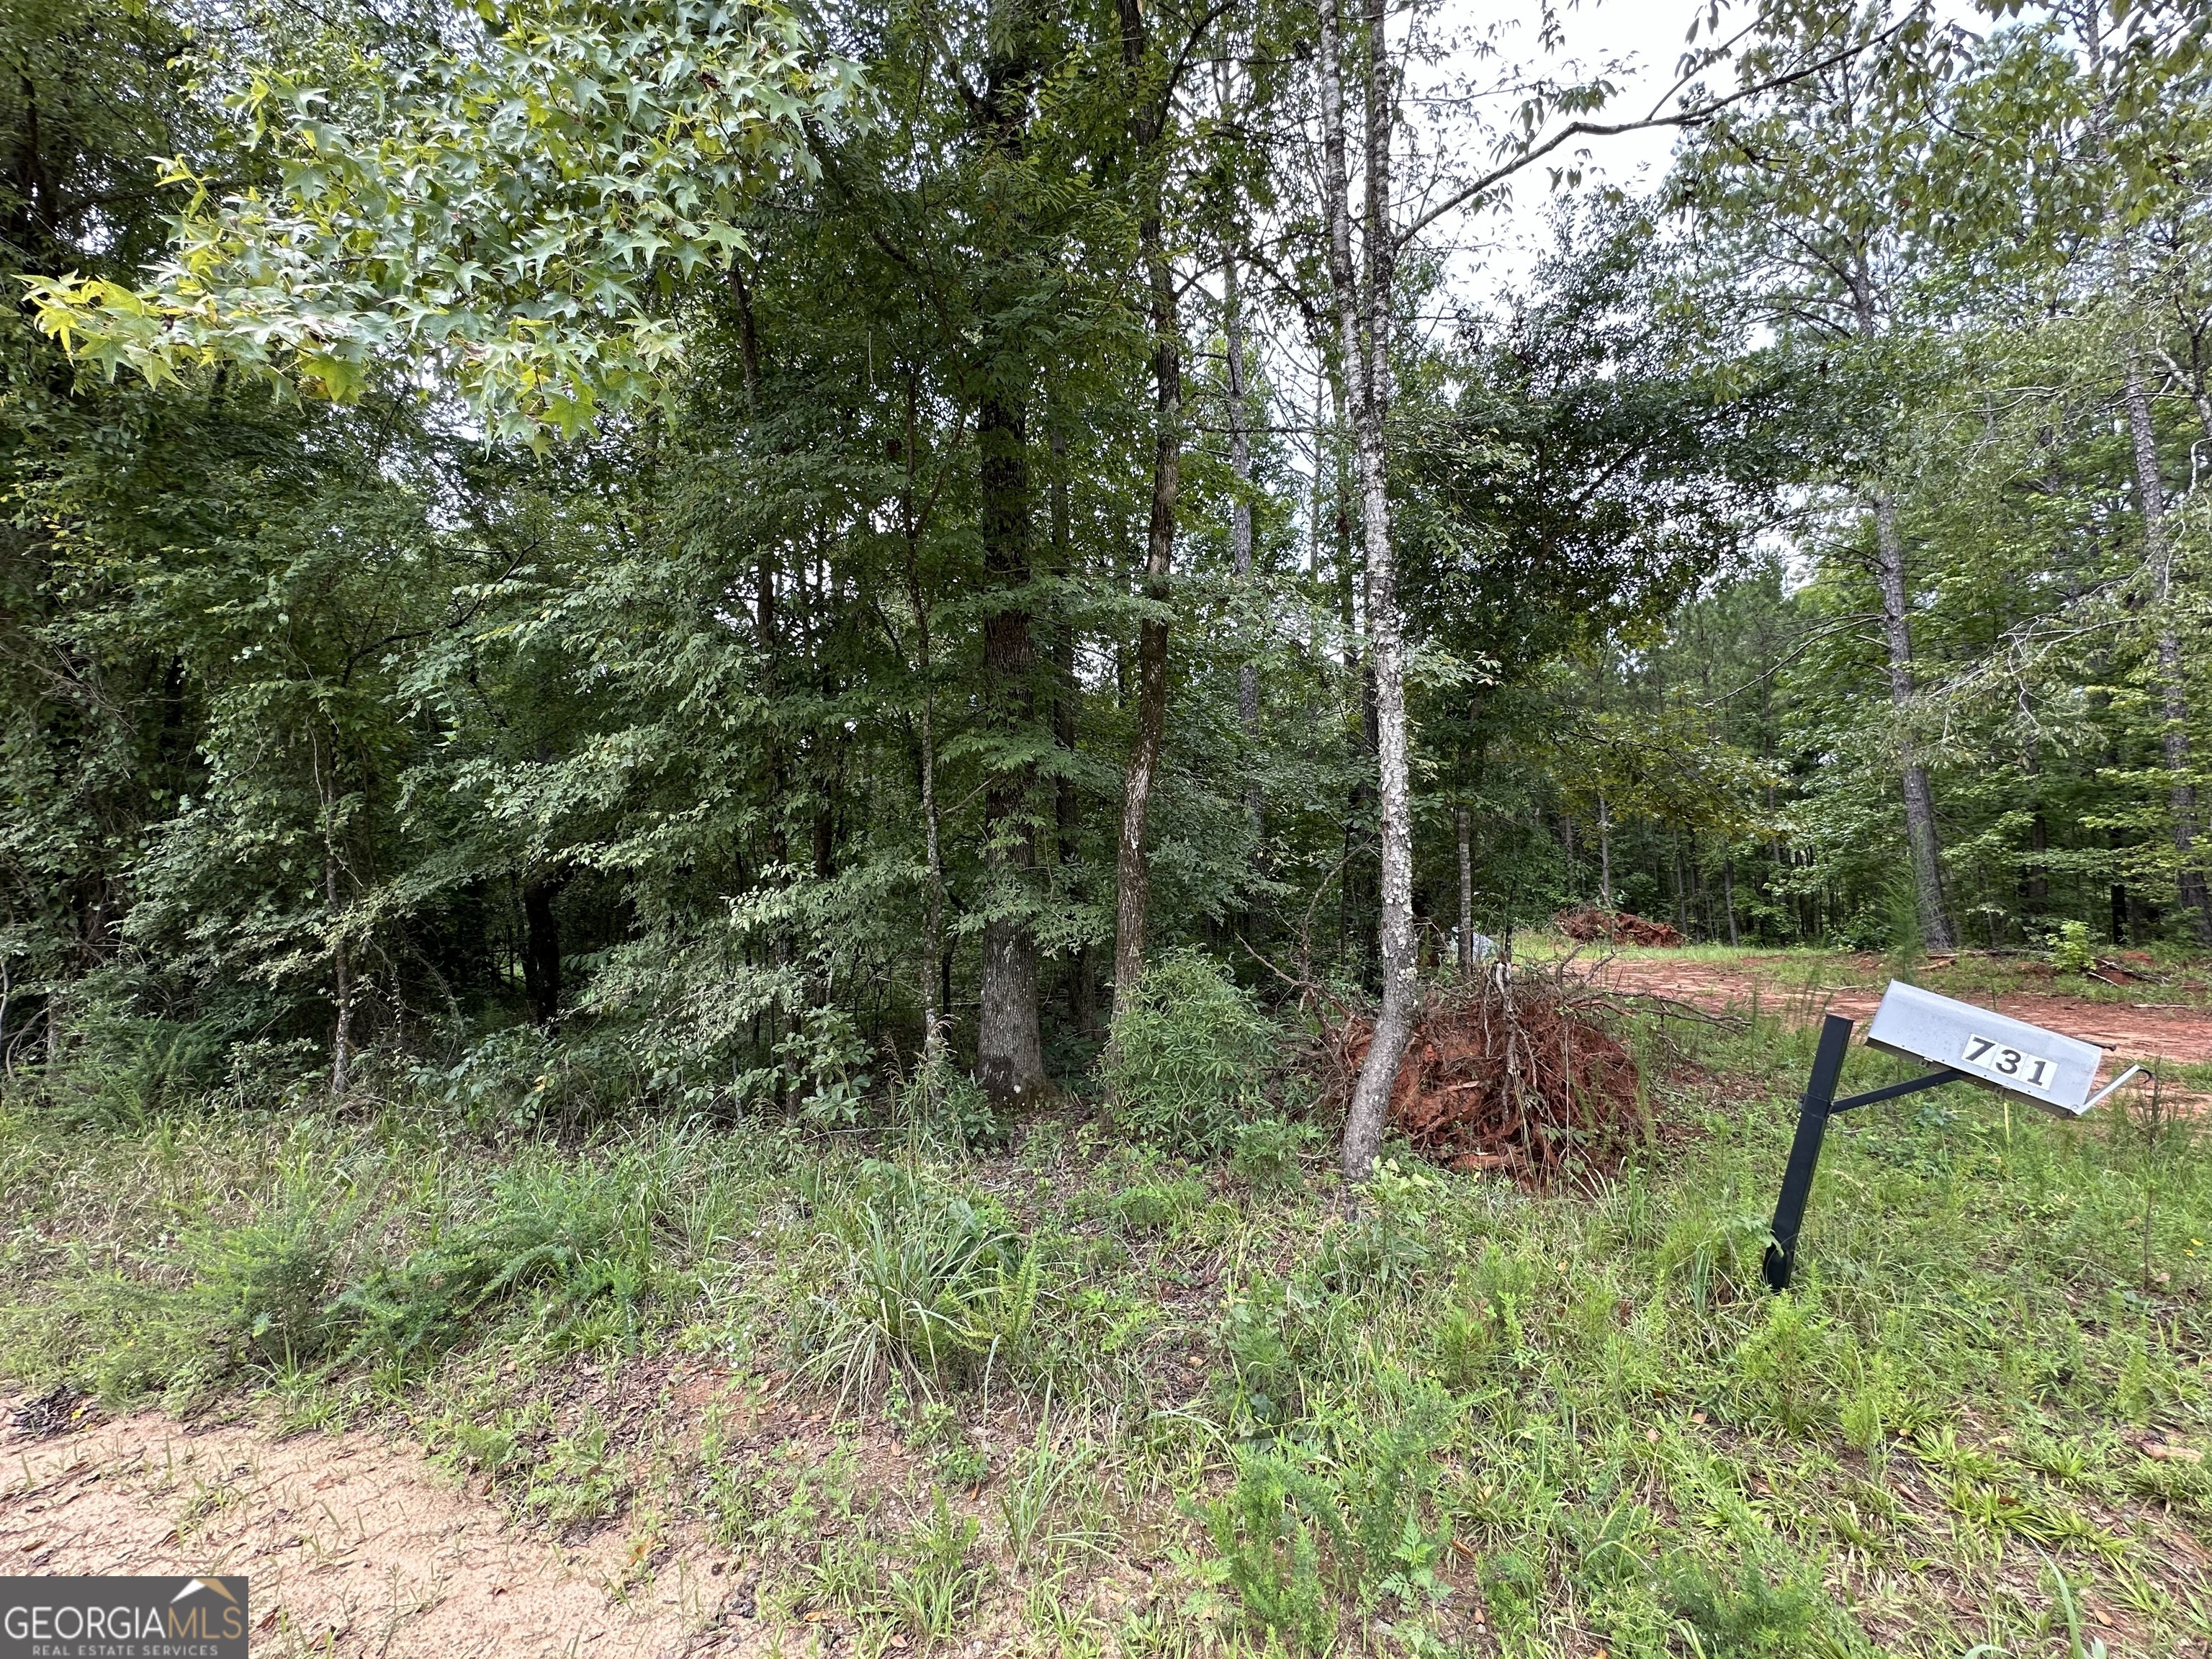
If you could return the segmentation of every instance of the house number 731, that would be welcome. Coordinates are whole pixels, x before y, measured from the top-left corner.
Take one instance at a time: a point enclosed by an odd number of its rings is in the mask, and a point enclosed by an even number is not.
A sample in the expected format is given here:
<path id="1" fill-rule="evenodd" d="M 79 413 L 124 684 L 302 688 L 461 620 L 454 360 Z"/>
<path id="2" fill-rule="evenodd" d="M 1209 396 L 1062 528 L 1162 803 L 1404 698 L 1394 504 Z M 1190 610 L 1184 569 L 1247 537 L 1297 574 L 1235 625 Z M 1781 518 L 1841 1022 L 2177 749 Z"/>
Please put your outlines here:
<path id="1" fill-rule="evenodd" d="M 1968 1035 L 1962 1061 L 2021 1082 L 2031 1088 L 2046 1087 L 2053 1063 L 2044 1057 L 2032 1054 L 1979 1035 Z"/>

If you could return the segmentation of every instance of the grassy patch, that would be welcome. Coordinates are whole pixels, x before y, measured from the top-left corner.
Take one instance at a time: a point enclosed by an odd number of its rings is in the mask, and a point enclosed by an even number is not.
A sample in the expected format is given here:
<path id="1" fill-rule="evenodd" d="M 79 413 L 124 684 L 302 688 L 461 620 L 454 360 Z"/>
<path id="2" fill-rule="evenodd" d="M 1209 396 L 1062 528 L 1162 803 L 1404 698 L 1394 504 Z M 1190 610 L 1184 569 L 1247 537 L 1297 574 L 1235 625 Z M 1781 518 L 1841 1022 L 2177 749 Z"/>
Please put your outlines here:
<path id="1" fill-rule="evenodd" d="M 1856 1114 L 1831 1130 L 1790 1296 L 1768 1296 L 1758 1265 L 1810 1037 L 1771 1024 L 1644 1037 L 1662 1137 L 1597 1190 L 1540 1196 L 1402 1159 L 1355 1202 L 1281 1126 L 1224 1135 L 1210 1160 L 1128 1148 L 1109 1124 L 1065 1115 L 1028 1124 L 1004 1152 L 944 1157 L 763 1128 L 641 1131 L 588 1146 L 466 1139 L 398 1112 L 373 1121 L 152 1110 L 139 1127 L 90 1131 L 22 1099 L 0 1114 L 0 1368 L 27 1389 L 69 1380 L 111 1402 L 263 1395 L 275 1422 L 305 1428 L 375 1419 L 405 1426 L 529 1525 L 562 1534 L 623 1522 L 646 1539 L 640 1572 L 673 1540 L 743 1559 L 761 1620 L 848 1631 L 864 1652 L 973 1638 L 1008 1650 L 1134 1655 L 1218 1651 L 1729 1655 L 2178 1654 L 2212 1640 L 2204 1539 L 2212 1522 L 2212 1156 L 2190 1122 L 2123 1110 L 2061 1125 L 1954 1089 Z M 1860 1053 L 1845 1086 L 1873 1086 L 1905 1068 Z"/>

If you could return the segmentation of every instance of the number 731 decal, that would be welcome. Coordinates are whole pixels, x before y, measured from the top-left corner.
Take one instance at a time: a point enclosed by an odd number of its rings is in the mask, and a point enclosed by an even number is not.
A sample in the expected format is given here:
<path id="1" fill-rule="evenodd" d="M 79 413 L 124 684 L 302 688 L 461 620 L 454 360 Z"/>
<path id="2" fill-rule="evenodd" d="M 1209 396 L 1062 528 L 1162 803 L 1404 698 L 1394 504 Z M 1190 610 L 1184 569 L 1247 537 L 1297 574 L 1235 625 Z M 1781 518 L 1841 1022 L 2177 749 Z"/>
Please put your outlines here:
<path id="1" fill-rule="evenodd" d="M 1969 1035 L 1962 1055 L 1963 1063 L 2014 1079 L 2029 1088 L 2043 1089 L 2050 1086 L 2055 1067 L 2053 1061 L 1978 1035 Z"/>

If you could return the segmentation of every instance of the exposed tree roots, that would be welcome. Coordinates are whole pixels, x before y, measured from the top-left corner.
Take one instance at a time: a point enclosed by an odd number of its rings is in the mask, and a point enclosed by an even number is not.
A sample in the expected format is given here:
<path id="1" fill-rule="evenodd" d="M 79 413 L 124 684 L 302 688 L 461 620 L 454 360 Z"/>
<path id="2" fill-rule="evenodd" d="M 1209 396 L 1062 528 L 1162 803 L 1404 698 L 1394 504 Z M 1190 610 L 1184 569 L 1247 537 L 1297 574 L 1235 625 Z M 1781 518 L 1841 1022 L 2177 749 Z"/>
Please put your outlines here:
<path id="1" fill-rule="evenodd" d="M 1582 943 L 1607 943 L 1666 947 L 1681 946 L 1686 943 L 1683 934 L 1670 924 L 1651 921 L 1625 911 L 1607 910 L 1588 905 L 1556 913 L 1553 924 L 1570 939 Z"/>
<path id="2" fill-rule="evenodd" d="M 1616 1006 L 1606 994 L 1559 969 L 1533 970 L 1500 963 L 1464 983 L 1431 988 L 1424 1000 L 1392 1098 L 1390 1123 L 1424 1156 L 1454 1169 L 1498 1171 L 1527 1186 L 1540 1187 L 1613 1164 L 1651 1129 L 1641 1102 L 1637 1061 L 1614 1033 Z M 1324 1079 L 1345 1097 L 1367 1049 L 1371 1026 L 1366 1015 L 1345 1011 L 1339 1023 L 1324 1018 Z"/>

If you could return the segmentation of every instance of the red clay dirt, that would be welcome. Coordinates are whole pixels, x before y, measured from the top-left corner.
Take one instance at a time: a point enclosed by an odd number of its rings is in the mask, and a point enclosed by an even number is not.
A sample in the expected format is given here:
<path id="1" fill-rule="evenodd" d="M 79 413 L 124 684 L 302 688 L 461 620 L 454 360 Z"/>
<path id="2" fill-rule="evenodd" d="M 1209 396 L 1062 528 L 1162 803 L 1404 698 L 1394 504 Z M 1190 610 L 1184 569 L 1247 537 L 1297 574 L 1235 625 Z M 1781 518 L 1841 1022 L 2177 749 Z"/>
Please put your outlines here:
<path id="1" fill-rule="evenodd" d="M 1872 961 L 1859 964 L 1877 982 L 1838 988 L 1807 988 L 1804 963 L 1784 957 L 1747 957 L 1736 963 L 1644 957 L 1591 960 L 1583 969 L 1609 989 L 1662 997 L 1709 1011 L 1747 1007 L 1756 989 L 1762 1007 L 1808 1023 L 1829 1012 L 1844 1014 L 1863 1024 L 1873 1015 L 1885 983 Z M 2110 1049 L 2121 1062 L 2212 1063 L 2212 1012 L 2195 1008 L 2153 1006 L 2159 987 L 2143 983 L 2143 1002 L 2102 1002 L 2058 993 L 2014 992 L 1987 1000 L 1966 992 L 1960 999 Z M 1927 988 L 1944 993 L 1940 974 L 1930 975 Z"/>

